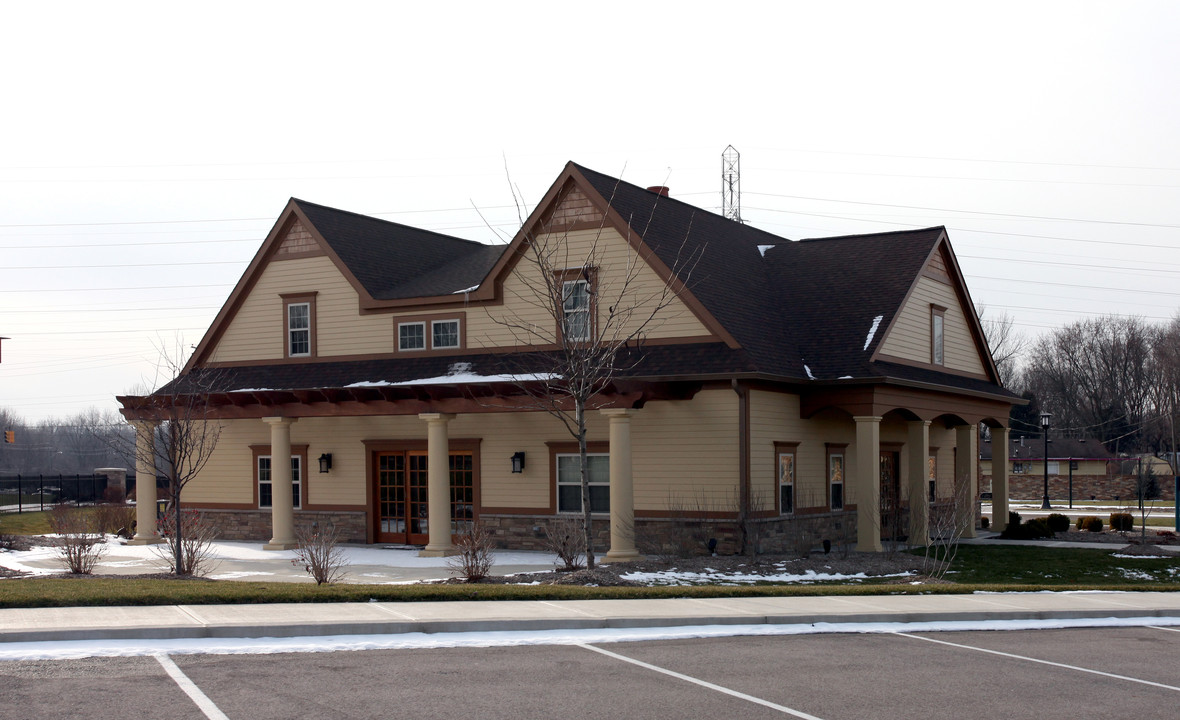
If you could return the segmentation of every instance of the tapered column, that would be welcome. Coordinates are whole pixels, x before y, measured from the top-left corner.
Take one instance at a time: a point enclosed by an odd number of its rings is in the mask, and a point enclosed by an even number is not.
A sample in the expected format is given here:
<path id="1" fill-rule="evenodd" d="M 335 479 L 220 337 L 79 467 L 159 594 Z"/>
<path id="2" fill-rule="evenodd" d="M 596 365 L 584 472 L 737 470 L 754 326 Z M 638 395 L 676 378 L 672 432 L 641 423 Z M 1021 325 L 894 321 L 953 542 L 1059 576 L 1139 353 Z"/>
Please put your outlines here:
<path id="1" fill-rule="evenodd" d="M 857 551 L 882 552 L 880 518 L 880 416 L 861 416 L 853 418 L 856 425 L 856 461 L 855 484 L 857 511 Z"/>
<path id="2" fill-rule="evenodd" d="M 432 413 L 423 413 L 418 416 L 427 422 L 428 462 L 428 544 L 419 554 L 425 557 L 442 557 L 454 552 L 451 540 L 451 514 L 449 444 L 447 423 L 456 416 L 452 414 Z"/>
<path id="3" fill-rule="evenodd" d="M 273 537 L 263 548 L 269 550 L 284 550 L 296 547 L 296 541 L 294 535 L 294 514 L 293 507 L 291 445 L 290 426 L 298 419 L 279 417 L 267 417 L 261 419 L 270 426 L 271 433 L 270 452 L 270 471 L 272 504 L 271 508 Z"/>
<path id="4" fill-rule="evenodd" d="M 1009 428 L 991 428 L 992 444 L 992 516 L 991 523 L 993 531 L 1000 532 L 1006 530 L 1009 511 L 1009 465 L 1008 460 Z"/>
<path id="5" fill-rule="evenodd" d="M 956 512 L 956 528 L 961 537 L 971 538 L 976 537 L 975 524 L 975 510 L 978 494 L 977 453 L 978 431 L 977 424 L 956 426 L 956 441 L 955 496 L 957 505 Z M 961 487 L 960 483 L 965 483 L 967 487 Z"/>
<path id="6" fill-rule="evenodd" d="M 132 423 L 136 433 L 135 459 L 136 471 L 136 532 L 128 545 L 149 545 L 163 542 L 157 528 L 157 504 L 156 471 L 153 446 L 156 423 L 145 421 L 137 421 Z"/>
<path id="7" fill-rule="evenodd" d="M 631 441 L 631 421 L 634 411 L 627 409 L 605 409 L 600 412 L 609 418 L 610 509 L 611 545 L 605 559 L 609 561 L 623 561 L 637 558 L 639 554 L 635 543 L 634 504 Z"/>
<path id="8" fill-rule="evenodd" d="M 909 421 L 907 441 L 909 474 L 908 490 L 910 519 L 909 540 L 910 545 L 926 546 L 929 542 L 929 511 L 928 492 L 929 470 L 929 435 L 930 421 Z"/>

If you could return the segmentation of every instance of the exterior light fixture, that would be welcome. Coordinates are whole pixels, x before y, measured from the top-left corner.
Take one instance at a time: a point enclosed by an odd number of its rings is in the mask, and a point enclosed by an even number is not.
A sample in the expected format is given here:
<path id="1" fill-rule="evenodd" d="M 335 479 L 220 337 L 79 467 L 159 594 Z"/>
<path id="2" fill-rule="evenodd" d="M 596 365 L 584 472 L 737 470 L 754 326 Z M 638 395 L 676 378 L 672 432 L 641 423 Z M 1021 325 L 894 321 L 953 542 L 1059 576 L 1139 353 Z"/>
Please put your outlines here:
<path id="1" fill-rule="evenodd" d="M 1049 471 L 1048 436 L 1052 414 L 1047 412 L 1042 412 L 1040 416 L 1040 423 L 1043 431 L 1044 445 L 1044 484 L 1042 509 L 1052 509 L 1049 501 L 1048 484 Z"/>
<path id="2" fill-rule="evenodd" d="M 525 452 L 521 451 L 516 451 L 511 457 L 511 473 L 522 473 L 525 466 Z"/>
<path id="3" fill-rule="evenodd" d="M 332 466 L 332 455 L 329 453 L 325 453 L 318 457 L 319 471 L 321 474 L 325 474 L 329 472 Z"/>

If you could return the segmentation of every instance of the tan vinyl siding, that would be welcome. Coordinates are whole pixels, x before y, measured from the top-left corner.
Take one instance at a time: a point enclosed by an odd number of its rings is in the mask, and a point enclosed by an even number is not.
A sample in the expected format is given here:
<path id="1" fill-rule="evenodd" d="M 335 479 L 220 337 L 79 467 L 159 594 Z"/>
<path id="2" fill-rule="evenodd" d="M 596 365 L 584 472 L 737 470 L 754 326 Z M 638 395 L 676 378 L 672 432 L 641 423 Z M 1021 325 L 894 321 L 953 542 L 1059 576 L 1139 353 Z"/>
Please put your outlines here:
<path id="1" fill-rule="evenodd" d="M 279 359 L 283 358 L 284 324 L 281 293 L 316 292 L 316 357 L 391 352 L 393 344 L 393 329 L 387 316 L 359 316 L 357 293 L 326 255 L 270 262 L 230 323 L 209 359 L 214 362 L 224 362 Z"/>
<path id="2" fill-rule="evenodd" d="M 845 453 L 846 472 L 845 489 L 847 503 L 855 502 L 852 478 L 855 471 L 855 428 L 849 419 L 802 419 L 799 412 L 799 399 L 798 395 L 752 390 L 750 394 L 751 466 L 751 492 L 765 494 L 768 511 L 775 507 L 774 495 L 777 491 L 777 461 L 774 442 L 797 442 L 796 457 L 796 508 L 827 507 L 827 449 L 824 443 L 848 443 Z"/>
<path id="3" fill-rule="evenodd" d="M 666 510 L 671 496 L 695 497 L 715 483 L 718 500 L 728 497 L 729 489 L 737 486 L 737 396 L 729 390 L 706 390 L 690 401 L 654 402 L 636 412 L 632 422 L 633 462 L 637 509 Z M 461 414 L 447 425 L 451 438 L 481 439 L 481 505 L 487 508 L 532 508 L 546 514 L 550 508 L 551 480 L 548 442 L 571 443 L 574 439 L 557 420 L 543 413 Z M 369 480 L 366 476 L 365 440 L 421 440 L 425 449 L 426 423 L 415 416 L 375 417 L 302 418 L 291 425 L 292 444 L 308 443 L 307 502 L 319 505 L 367 505 Z M 218 445 L 206 469 L 185 490 L 186 503 L 253 503 L 253 472 L 250 445 L 270 443 L 270 429 L 259 419 L 227 421 Z M 609 439 L 608 420 L 595 410 L 588 414 L 589 440 L 603 442 Z M 509 458 L 516 451 L 526 452 L 525 472 L 511 474 Z M 325 451 L 333 455 L 333 469 L 327 474 L 317 473 L 316 458 Z"/>
<path id="4" fill-rule="evenodd" d="M 985 372 L 984 367 L 972 338 L 967 319 L 952 286 L 925 276 L 918 278 L 917 285 L 888 334 L 883 340 L 879 351 L 881 355 L 892 356 L 927 364 L 931 362 L 931 304 L 946 308 L 944 319 L 944 340 L 945 366 L 951 369 L 980 374 Z"/>
<path id="5" fill-rule="evenodd" d="M 535 266 L 522 261 L 504 282 L 504 304 L 461 306 L 453 308 L 415 307 L 397 313 L 360 315 L 358 294 L 327 256 L 274 261 L 267 264 L 210 356 L 211 362 L 227 362 L 283 359 L 284 331 L 281 293 L 316 292 L 316 357 L 391 354 L 395 348 L 395 328 L 399 318 L 435 315 L 442 317 L 465 313 L 467 348 L 472 349 L 553 342 L 557 323 L 547 308 L 532 295 L 518 273 L 536 271 Z M 609 229 L 576 231 L 564 236 L 570 250 L 560 261 L 571 267 L 580 266 L 598 237 L 598 318 L 603 320 L 610 307 L 619 304 L 619 292 L 628 264 L 638 262 L 636 253 L 616 231 Z M 700 337 L 709 332 L 681 300 L 674 299 L 647 328 L 647 338 Z M 657 274 L 644 264 L 627 292 L 631 302 L 653 302 L 663 284 Z M 536 333 L 514 331 L 507 323 L 534 325 Z"/>

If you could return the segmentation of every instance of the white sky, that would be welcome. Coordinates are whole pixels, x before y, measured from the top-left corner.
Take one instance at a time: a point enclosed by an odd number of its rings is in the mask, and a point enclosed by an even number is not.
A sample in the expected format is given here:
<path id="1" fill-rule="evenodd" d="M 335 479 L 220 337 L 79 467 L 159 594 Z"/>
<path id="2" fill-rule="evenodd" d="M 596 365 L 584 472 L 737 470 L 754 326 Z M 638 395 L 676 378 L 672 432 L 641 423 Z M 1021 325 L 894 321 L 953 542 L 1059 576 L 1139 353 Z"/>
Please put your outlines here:
<path id="1" fill-rule="evenodd" d="M 532 208 L 568 159 L 641 185 L 668 184 L 673 196 L 715 211 L 720 205 L 721 152 L 731 143 L 742 153 L 742 213 L 749 223 L 791 239 L 946 224 L 975 300 L 1014 317 L 1022 330 L 1034 334 L 1089 315 L 1119 313 L 1168 320 L 1178 302 L 1180 151 L 1179 43 L 1180 3 L 945 3 L 510 3 L 209 3 L 188 6 L 110 2 L 99 4 L 9 3 L 0 12 L 0 336 L 4 336 L 0 405 L 29 421 L 115 407 L 114 395 L 153 385 L 158 346 L 195 346 L 290 196 L 491 243 L 517 228 L 505 167 Z"/>

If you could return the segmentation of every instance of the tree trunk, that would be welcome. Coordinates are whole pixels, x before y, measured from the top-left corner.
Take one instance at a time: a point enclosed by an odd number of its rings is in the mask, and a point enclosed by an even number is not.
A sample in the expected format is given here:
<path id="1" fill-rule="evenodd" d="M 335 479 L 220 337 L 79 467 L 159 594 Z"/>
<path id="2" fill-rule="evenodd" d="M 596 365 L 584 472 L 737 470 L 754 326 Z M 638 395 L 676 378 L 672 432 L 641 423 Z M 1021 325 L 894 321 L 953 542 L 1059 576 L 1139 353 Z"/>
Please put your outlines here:
<path id="1" fill-rule="evenodd" d="M 585 417 L 585 400 L 579 397 L 575 401 L 579 448 L 580 468 L 580 477 L 583 517 L 586 564 L 588 569 L 593 569 L 595 565 L 595 557 L 593 547 L 593 539 L 592 518 L 589 489 L 587 446 L 587 435 Z"/>
<path id="2" fill-rule="evenodd" d="M 172 482 L 171 500 L 173 504 L 174 516 L 173 541 L 174 545 L 174 573 L 178 575 L 182 574 L 183 563 L 183 548 L 181 523 L 180 490 L 177 478 L 173 477 Z"/>

